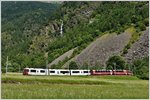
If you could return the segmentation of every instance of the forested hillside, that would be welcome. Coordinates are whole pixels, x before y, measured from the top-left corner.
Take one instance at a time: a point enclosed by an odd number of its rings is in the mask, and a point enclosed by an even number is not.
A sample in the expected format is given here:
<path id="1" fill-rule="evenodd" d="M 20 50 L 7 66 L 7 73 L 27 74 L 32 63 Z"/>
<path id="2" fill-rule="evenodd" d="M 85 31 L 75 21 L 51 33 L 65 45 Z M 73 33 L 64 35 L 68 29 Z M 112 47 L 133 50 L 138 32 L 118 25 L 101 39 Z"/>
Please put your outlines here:
<path id="1" fill-rule="evenodd" d="M 36 60 L 43 58 L 41 55 L 43 55 L 42 51 L 44 50 L 44 46 L 43 42 L 48 43 L 51 39 L 50 35 L 46 35 L 45 27 L 52 19 L 53 21 L 53 13 L 59 8 L 59 4 L 55 4 L 38 2 L 28 2 L 22 1 L 24 2 L 18 2 L 11 1 L 7 2 L 2 2 L 2 65 L 5 66 L 6 58 L 7 55 L 11 64 L 11 66 L 15 67 L 22 66 L 28 66 L 36 62 L 32 62 L 33 59 L 36 58 Z M 37 61 L 39 66 L 43 65 L 45 63 L 42 61 Z M 32 50 L 35 48 L 37 49 L 36 52 Z M 38 41 L 39 43 L 36 42 Z"/>
<path id="2" fill-rule="evenodd" d="M 15 72 L 21 65 L 21 68 L 28 67 L 36 67 L 45 68 L 46 58 L 46 54 L 48 54 L 48 63 L 52 62 L 55 59 L 60 56 L 64 53 L 76 47 L 77 47 L 70 58 L 67 58 L 56 66 L 53 66 L 53 68 L 61 68 L 63 64 L 73 57 L 77 55 L 93 41 L 98 37 L 102 36 L 103 34 L 110 33 L 115 33 L 119 34 L 123 32 L 130 27 L 135 27 L 135 34 L 141 31 L 144 31 L 149 24 L 149 2 L 143 1 L 145 2 L 103 2 L 98 1 L 96 2 L 69 2 L 53 3 L 31 2 L 15 2 L 2 2 L 2 66 L 6 66 L 5 65 L 7 55 L 11 64 L 10 66 Z M 63 35 L 60 35 L 60 28 L 63 21 Z M 126 49 L 124 49 L 124 55 Z"/>

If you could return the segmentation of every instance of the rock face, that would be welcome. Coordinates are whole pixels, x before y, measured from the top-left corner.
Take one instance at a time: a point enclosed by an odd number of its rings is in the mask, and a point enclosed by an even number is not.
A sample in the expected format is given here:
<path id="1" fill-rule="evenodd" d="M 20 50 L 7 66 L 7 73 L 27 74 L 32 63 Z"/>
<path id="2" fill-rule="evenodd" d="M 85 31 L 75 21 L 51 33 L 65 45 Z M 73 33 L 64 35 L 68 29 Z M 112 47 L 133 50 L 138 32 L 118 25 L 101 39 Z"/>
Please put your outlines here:
<path id="1" fill-rule="evenodd" d="M 72 54 L 75 49 L 76 48 L 72 49 L 68 51 L 53 61 L 49 64 L 48 63 L 48 67 L 51 67 L 53 65 L 57 65 L 59 62 L 60 61 L 66 60 L 65 59 L 67 56 L 69 58 Z"/>
<path id="2" fill-rule="evenodd" d="M 105 62 L 107 61 L 110 56 L 115 55 L 119 55 L 121 51 L 122 51 L 124 47 L 128 42 L 130 40 L 131 34 L 126 32 L 123 33 L 118 35 L 114 34 L 106 34 L 99 38 L 95 41 L 92 43 L 78 55 L 75 59 L 75 60 L 79 65 L 83 65 L 83 64 L 87 63 L 91 66 L 97 65 L 97 64 L 105 66 Z"/>
<path id="3" fill-rule="evenodd" d="M 125 60 L 129 63 L 132 63 L 135 59 L 139 59 L 145 57 L 149 55 L 149 30 L 147 27 L 147 30 L 143 32 L 144 33 L 140 36 L 139 40 L 134 43 L 128 51 L 128 53 L 124 56 Z"/>

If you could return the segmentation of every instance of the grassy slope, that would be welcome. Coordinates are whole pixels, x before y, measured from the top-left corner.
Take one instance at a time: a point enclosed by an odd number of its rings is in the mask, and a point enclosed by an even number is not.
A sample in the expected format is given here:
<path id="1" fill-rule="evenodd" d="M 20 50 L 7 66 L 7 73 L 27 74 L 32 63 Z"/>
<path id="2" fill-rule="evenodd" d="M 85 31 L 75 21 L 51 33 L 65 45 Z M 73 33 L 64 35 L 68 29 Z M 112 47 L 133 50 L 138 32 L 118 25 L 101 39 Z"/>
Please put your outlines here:
<path id="1" fill-rule="evenodd" d="M 130 99 L 137 98 L 148 98 L 148 81 L 142 80 L 140 80 L 133 76 L 25 76 L 18 74 L 8 74 L 7 76 L 3 75 L 2 76 L 2 82 L 6 82 L 7 83 L 2 83 L 2 98 L 10 98 L 14 99 L 19 98 L 19 99 L 24 98 L 24 99 L 31 98 L 33 99 L 38 98 L 48 98 L 46 99 L 53 98 L 64 98 L 62 99 L 71 98 L 79 99 L 94 98 L 94 99 L 99 98 L 107 99 L 109 98 L 113 99 L 118 98 L 132 98 Z"/>

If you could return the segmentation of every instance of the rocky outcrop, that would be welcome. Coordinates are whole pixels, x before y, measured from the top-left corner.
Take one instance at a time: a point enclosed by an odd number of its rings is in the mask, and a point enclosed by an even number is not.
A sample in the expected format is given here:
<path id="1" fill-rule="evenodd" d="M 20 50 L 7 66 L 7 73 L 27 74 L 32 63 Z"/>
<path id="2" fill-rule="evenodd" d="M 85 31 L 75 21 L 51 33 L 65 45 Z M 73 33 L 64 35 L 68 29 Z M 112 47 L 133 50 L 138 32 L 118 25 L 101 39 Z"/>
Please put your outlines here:
<path id="1" fill-rule="evenodd" d="M 76 48 L 72 49 L 68 51 L 53 61 L 49 64 L 48 63 L 48 67 L 51 67 L 52 65 L 56 65 L 61 61 L 65 60 L 66 57 L 69 57 L 67 58 L 71 57 L 72 54 L 75 49 Z"/>
<path id="2" fill-rule="evenodd" d="M 134 43 L 128 51 L 128 53 L 124 56 L 125 60 L 129 63 L 131 63 L 136 59 L 144 58 L 145 57 L 149 55 L 149 30 L 147 27 L 147 30 L 143 32 L 144 33 L 140 36 L 139 40 Z"/>
<path id="3" fill-rule="evenodd" d="M 120 54 L 124 47 L 128 42 L 130 40 L 131 34 L 127 32 L 124 32 L 124 33 L 117 35 L 115 33 L 113 34 L 106 34 L 99 38 L 95 41 L 92 43 L 78 55 L 75 59 L 75 61 L 80 65 L 84 65 L 82 64 L 87 63 L 91 66 L 94 66 L 98 64 L 105 66 L 105 62 L 107 61 L 110 56 L 115 55 L 120 55 Z"/>

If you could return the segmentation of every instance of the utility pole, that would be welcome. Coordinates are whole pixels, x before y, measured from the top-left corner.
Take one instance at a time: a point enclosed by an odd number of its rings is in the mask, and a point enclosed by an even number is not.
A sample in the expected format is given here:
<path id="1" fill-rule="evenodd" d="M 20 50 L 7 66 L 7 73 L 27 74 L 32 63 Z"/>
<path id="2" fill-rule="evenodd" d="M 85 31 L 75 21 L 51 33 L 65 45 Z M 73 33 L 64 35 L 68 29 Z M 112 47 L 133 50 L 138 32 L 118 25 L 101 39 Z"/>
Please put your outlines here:
<path id="1" fill-rule="evenodd" d="M 7 55 L 6 67 L 6 73 L 7 75 L 8 65 L 8 57 Z"/>
<path id="2" fill-rule="evenodd" d="M 88 72 L 89 70 L 89 65 L 90 65 L 88 61 Z"/>
<path id="3" fill-rule="evenodd" d="M 19 74 L 21 72 L 20 69 L 21 69 L 19 65 Z"/>
<path id="4" fill-rule="evenodd" d="M 114 64 L 114 68 L 116 71 L 116 63 L 112 63 Z"/>
<path id="5" fill-rule="evenodd" d="M 49 74 L 48 62 L 48 52 L 45 53 L 46 64 L 46 68 L 48 72 L 47 71 L 48 76 Z"/>
<path id="6" fill-rule="evenodd" d="M 133 76 L 135 73 L 135 65 L 133 65 Z"/>
<path id="7" fill-rule="evenodd" d="M 48 72 L 48 76 L 49 74 L 49 70 L 48 63 L 48 59 L 46 57 L 46 68 Z"/>
<path id="8" fill-rule="evenodd" d="M 114 64 L 115 73 L 116 71 L 116 63 L 112 63 Z"/>
<path id="9" fill-rule="evenodd" d="M 129 63 L 129 72 L 131 70 L 130 65 Z"/>
<path id="10" fill-rule="evenodd" d="M 70 63 L 69 61 L 68 65 L 68 69 L 70 73 L 70 77 L 71 75 L 71 71 L 69 67 Z"/>

